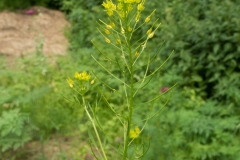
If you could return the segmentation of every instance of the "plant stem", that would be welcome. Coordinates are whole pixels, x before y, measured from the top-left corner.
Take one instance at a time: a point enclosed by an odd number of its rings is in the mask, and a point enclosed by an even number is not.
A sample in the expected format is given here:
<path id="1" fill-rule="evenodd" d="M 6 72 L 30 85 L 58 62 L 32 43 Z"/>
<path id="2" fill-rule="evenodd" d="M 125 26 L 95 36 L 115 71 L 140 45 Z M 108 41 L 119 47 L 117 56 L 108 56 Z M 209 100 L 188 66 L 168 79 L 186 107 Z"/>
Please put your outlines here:
<path id="1" fill-rule="evenodd" d="M 128 146 L 130 134 L 131 125 L 132 121 L 133 108 L 133 104 L 134 88 L 134 82 L 133 77 L 134 73 L 133 66 L 133 62 L 132 47 L 130 42 L 130 38 L 131 34 L 128 33 L 127 38 L 128 51 L 129 57 L 129 61 L 130 77 L 130 94 L 128 98 L 129 98 L 129 111 L 127 123 L 127 131 L 126 138 L 124 143 L 124 147 L 123 160 L 126 160 L 127 159 L 128 147 L 130 146 Z"/>
<path id="2" fill-rule="evenodd" d="M 85 101 L 84 96 L 82 96 L 82 99 L 84 106 L 86 112 L 88 117 L 89 117 L 90 120 L 94 129 L 98 142 L 100 146 L 100 148 L 102 152 L 104 159 L 105 160 L 107 160 L 107 157 L 103 148 L 101 140 L 99 135 L 95 124 L 93 119 L 87 109 L 87 107 Z"/>

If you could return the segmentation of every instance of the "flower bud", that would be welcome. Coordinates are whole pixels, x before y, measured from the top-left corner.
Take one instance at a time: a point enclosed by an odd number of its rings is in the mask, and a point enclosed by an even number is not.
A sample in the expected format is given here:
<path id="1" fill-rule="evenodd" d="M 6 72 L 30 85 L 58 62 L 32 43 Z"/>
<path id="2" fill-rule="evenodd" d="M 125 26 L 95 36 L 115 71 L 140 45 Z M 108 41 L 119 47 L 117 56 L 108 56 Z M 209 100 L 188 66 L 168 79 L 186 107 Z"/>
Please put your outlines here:
<path id="1" fill-rule="evenodd" d="M 148 16 L 145 20 L 146 23 L 150 21 L 150 16 Z"/>
<path id="2" fill-rule="evenodd" d="M 107 43 L 111 43 L 111 41 L 107 38 L 105 38 L 105 40 Z"/>

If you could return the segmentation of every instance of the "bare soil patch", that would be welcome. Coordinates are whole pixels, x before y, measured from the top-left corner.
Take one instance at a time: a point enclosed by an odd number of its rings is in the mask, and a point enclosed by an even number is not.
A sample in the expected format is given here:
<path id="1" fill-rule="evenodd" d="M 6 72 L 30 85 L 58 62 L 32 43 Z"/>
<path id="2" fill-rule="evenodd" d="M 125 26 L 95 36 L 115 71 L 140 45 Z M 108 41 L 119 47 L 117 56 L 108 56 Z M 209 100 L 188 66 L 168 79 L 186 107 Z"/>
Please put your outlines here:
<path id="1" fill-rule="evenodd" d="M 15 12 L 4 11 L 0 13 L 0 55 L 5 55 L 9 57 L 15 57 L 24 56 L 35 52 L 37 47 L 43 43 L 42 51 L 45 56 L 60 55 L 65 55 L 68 45 L 68 40 L 64 35 L 64 31 L 70 24 L 66 19 L 64 14 L 62 12 L 48 9 L 43 7 L 36 6 L 31 8 L 30 9 L 34 12 L 28 15 L 28 10 L 24 10 Z"/>

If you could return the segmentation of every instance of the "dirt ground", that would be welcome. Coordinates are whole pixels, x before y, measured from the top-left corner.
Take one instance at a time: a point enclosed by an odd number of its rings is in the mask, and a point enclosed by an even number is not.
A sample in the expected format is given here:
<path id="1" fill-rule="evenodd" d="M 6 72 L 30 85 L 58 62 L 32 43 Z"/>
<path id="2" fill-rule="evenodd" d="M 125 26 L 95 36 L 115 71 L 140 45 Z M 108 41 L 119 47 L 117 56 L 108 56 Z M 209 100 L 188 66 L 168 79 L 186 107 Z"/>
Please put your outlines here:
<path id="1" fill-rule="evenodd" d="M 30 54 L 35 52 L 37 47 L 39 47 L 43 44 L 42 52 L 46 56 L 58 55 L 62 55 L 66 54 L 66 52 L 68 45 L 68 39 L 64 36 L 64 32 L 69 25 L 70 27 L 70 23 L 66 20 L 65 16 L 62 12 L 48 9 L 47 8 L 35 6 L 26 10 L 23 10 L 14 12 L 4 11 L 0 13 L 0 55 L 7 55 L 7 57 L 17 57 Z"/>

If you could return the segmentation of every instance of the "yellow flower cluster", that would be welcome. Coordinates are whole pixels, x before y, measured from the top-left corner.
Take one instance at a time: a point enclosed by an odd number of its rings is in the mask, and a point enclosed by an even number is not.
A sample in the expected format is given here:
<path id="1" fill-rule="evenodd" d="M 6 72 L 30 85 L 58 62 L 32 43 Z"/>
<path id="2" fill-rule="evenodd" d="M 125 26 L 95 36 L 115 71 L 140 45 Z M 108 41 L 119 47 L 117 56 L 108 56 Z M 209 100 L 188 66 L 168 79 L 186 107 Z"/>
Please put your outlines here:
<path id="1" fill-rule="evenodd" d="M 118 0 L 118 2 L 128 3 L 132 4 L 130 3 L 140 3 L 141 0 Z"/>
<path id="2" fill-rule="evenodd" d="M 134 9 L 132 8 L 136 7 L 136 9 L 135 18 L 134 18 L 136 23 L 139 22 L 140 18 L 141 18 L 141 14 L 145 7 L 145 1 L 147 0 L 117 0 L 117 2 L 115 3 L 111 0 L 105 0 L 102 5 L 105 9 L 106 13 L 107 11 L 108 16 L 112 16 L 115 11 L 121 19 L 129 18 L 128 17 L 129 15 L 133 15 L 129 13 Z M 105 26 L 103 32 L 105 34 L 102 34 L 105 38 L 106 43 L 113 43 L 112 39 L 111 39 L 106 36 L 113 34 L 115 34 L 116 30 L 116 27 L 114 30 L 115 25 L 111 20 L 110 23 L 106 23 L 100 20 Z M 125 28 L 124 29 L 121 23 L 121 25 L 120 31 L 123 36 L 126 32 L 130 33 L 134 31 L 134 27 L 133 29 L 130 25 Z M 154 30 L 153 32 L 151 27 L 147 32 L 147 38 L 150 39 L 154 37 Z M 144 23 L 148 23 L 151 19 L 151 17 L 156 10 L 153 10 L 152 13 L 145 18 Z M 115 37 L 115 43 L 118 44 L 122 44 L 120 38 Z M 145 42 L 142 46 L 143 50 L 146 46 L 146 43 Z M 137 53 L 136 52 L 135 57 L 138 57 L 139 53 Z"/>
<path id="3" fill-rule="evenodd" d="M 109 15 L 107 16 L 113 16 L 114 12 L 114 10 L 115 12 L 117 7 L 118 11 L 118 14 L 122 17 L 120 18 L 124 18 L 128 13 L 126 12 L 130 12 L 133 8 L 132 4 L 136 3 L 138 4 L 138 8 L 137 6 L 138 11 L 142 11 L 144 8 L 144 1 L 146 0 L 118 0 L 118 4 L 117 5 L 112 2 L 112 0 L 107 0 L 102 4 L 105 9 L 107 14 Z M 123 9 L 125 8 L 126 10 Z"/>
<path id="4" fill-rule="evenodd" d="M 74 90 L 79 91 L 77 92 L 81 94 L 82 95 L 84 95 L 89 89 L 89 84 L 93 85 L 92 84 L 94 83 L 94 79 L 90 82 L 89 82 L 91 77 L 89 76 L 91 75 L 84 71 L 80 73 L 78 72 L 77 71 L 74 75 L 74 79 L 68 78 L 67 79 L 68 84 L 70 88 L 74 88 Z M 76 86 L 75 84 L 76 81 Z"/>
<path id="5" fill-rule="evenodd" d="M 130 132 L 130 138 L 132 138 L 133 139 L 138 137 L 140 133 L 140 129 L 137 127 L 134 128 L 136 129 L 131 129 Z"/>
<path id="6" fill-rule="evenodd" d="M 90 79 L 90 75 L 86 72 L 84 71 L 81 73 L 76 72 L 74 76 L 74 78 L 80 81 L 89 81 Z"/>
<path id="7" fill-rule="evenodd" d="M 140 21 L 141 13 L 144 9 L 145 0 L 117 0 L 116 4 L 114 1 L 110 0 L 105 0 L 102 4 L 102 5 L 105 9 L 105 10 L 109 17 L 114 15 L 115 13 L 113 12 L 116 12 L 121 19 L 124 19 L 128 17 L 130 12 L 132 11 L 134 6 L 136 6 L 137 11 L 135 19 L 136 22 Z M 106 22 L 100 21 L 105 25 L 103 33 L 106 35 L 103 35 L 105 38 L 106 43 L 112 43 L 112 39 L 111 41 L 107 36 L 111 34 L 114 34 L 115 29 L 114 31 L 115 24 L 114 23 L 110 21 L 110 24 L 104 23 Z M 124 29 L 121 25 L 121 33 L 124 34 L 125 34 L 126 31 L 130 33 L 133 31 L 133 28 L 129 26 L 125 28 Z M 121 44 L 121 41 L 118 37 L 116 40 L 116 44 Z M 145 21 L 146 22 L 148 22 L 150 20 L 150 16 L 149 15 Z M 151 34 L 151 36 L 149 38 L 153 36 Z"/>
<path id="8" fill-rule="evenodd" d="M 107 2 L 103 2 L 103 4 L 102 4 L 106 10 L 107 14 L 110 16 L 112 16 L 114 12 L 115 9 L 116 11 L 116 5 L 110 0 L 105 1 Z"/>
<path id="9" fill-rule="evenodd" d="M 139 5 L 138 3 L 137 10 L 140 11 L 144 10 L 144 3 L 140 3 Z"/>

